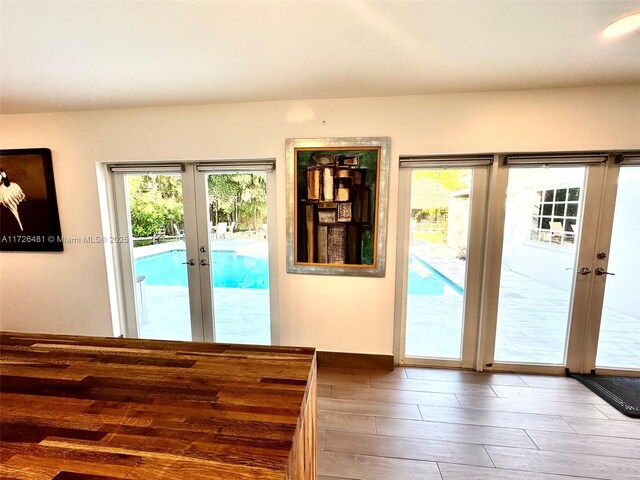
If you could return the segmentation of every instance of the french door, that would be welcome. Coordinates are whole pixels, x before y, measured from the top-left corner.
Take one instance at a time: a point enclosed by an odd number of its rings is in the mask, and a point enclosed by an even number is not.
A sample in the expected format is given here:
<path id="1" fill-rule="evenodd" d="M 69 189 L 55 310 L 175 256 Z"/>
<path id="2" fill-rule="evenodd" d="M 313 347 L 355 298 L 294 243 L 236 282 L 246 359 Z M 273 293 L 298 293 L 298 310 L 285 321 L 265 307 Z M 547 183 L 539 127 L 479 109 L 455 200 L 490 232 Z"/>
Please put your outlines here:
<path id="1" fill-rule="evenodd" d="M 581 369 L 586 372 L 593 371 L 597 373 L 625 373 L 640 374 L 640 295 L 638 295 L 640 282 L 640 249 L 637 242 L 640 237 L 640 214 L 637 209 L 640 204 L 640 155 L 619 155 L 614 163 L 610 163 L 602 201 L 604 213 L 601 217 L 595 248 L 594 274 L 585 347 L 585 356 Z"/>
<path id="2" fill-rule="evenodd" d="M 274 301 L 275 293 L 270 281 L 274 264 L 268 234 L 274 206 L 271 201 L 274 161 L 244 161 L 149 165 L 131 164 L 109 166 L 113 178 L 114 214 L 119 236 L 128 236 L 129 242 L 119 246 L 119 281 L 123 331 L 126 337 L 175 340 L 214 341 L 229 343 L 271 344 L 277 342 Z"/>
<path id="3" fill-rule="evenodd" d="M 458 158 L 420 157 L 401 159 L 400 181 L 402 185 L 400 203 L 401 213 L 398 234 L 399 245 L 397 263 L 401 267 L 397 274 L 395 351 L 400 363 L 460 367 L 472 367 L 476 355 L 481 293 L 483 241 L 486 216 L 487 176 L 492 157 L 459 157 Z"/>
<path id="4" fill-rule="evenodd" d="M 438 159 L 448 170 L 436 170 L 418 159 L 401 160 L 401 192 L 405 186 L 405 200 L 400 206 L 400 219 L 407 219 L 399 234 L 398 277 L 402 279 L 396 304 L 396 357 L 401 363 L 471 367 L 481 370 L 562 373 L 567 369 L 576 372 L 640 371 L 640 298 L 637 294 L 640 266 L 638 243 L 640 222 L 636 207 L 640 190 L 640 168 L 637 155 L 565 154 L 559 155 L 497 155 L 491 167 L 474 166 L 465 170 L 462 159 Z M 469 192 L 469 203 L 460 209 L 460 197 Z M 428 282 L 443 285 L 440 290 L 423 286 Z M 469 232 L 461 242 L 460 231 Z M 489 170 L 483 177 L 477 172 Z"/>

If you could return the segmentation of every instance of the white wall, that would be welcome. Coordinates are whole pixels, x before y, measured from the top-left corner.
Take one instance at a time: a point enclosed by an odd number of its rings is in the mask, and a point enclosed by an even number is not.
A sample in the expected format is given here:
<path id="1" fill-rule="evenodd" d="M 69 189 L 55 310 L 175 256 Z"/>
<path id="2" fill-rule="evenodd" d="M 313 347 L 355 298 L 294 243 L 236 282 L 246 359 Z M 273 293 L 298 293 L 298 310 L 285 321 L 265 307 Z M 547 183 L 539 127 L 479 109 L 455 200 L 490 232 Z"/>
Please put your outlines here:
<path id="1" fill-rule="evenodd" d="M 133 160 L 194 160 L 219 158 L 270 157 L 277 158 L 279 274 L 281 333 L 282 344 L 312 345 L 324 350 L 392 354 L 398 178 L 398 155 L 404 154 L 640 148 L 640 86 L 375 98 L 174 107 L 31 115 L 9 115 L 0 117 L 0 147 L 5 148 L 50 147 L 52 151 L 63 235 L 101 234 L 102 230 L 95 162 L 117 162 Z M 333 137 L 337 136 L 388 136 L 392 137 L 387 272 L 385 278 L 324 277 L 286 274 L 285 269 L 285 192 L 284 140 L 288 137 Z M 0 253 L 0 327 L 10 330 L 109 335 L 112 331 L 104 246 L 98 245 L 68 244 L 63 254 Z M 316 301 L 317 291 L 326 295 L 321 303 Z"/>
<path id="2" fill-rule="evenodd" d="M 549 244 L 530 240 L 532 212 L 532 206 L 536 204 L 535 191 L 562 188 L 581 186 L 580 203 L 583 203 L 585 171 L 584 167 L 573 168 L 559 167 L 557 168 L 531 168 L 510 170 L 505 221 L 505 234 L 503 250 L 503 263 L 513 271 L 568 293 L 572 287 L 575 274 L 573 270 L 575 261 L 576 250 L 575 246 Z M 579 217 L 575 231 L 579 231 L 581 221 Z"/>
<path id="3" fill-rule="evenodd" d="M 511 270 L 560 290 L 569 293 L 573 285 L 574 273 L 575 249 L 566 247 L 565 248 L 559 247 L 555 248 L 542 245 L 536 245 L 523 243 L 513 248 L 511 262 L 510 266 Z"/>

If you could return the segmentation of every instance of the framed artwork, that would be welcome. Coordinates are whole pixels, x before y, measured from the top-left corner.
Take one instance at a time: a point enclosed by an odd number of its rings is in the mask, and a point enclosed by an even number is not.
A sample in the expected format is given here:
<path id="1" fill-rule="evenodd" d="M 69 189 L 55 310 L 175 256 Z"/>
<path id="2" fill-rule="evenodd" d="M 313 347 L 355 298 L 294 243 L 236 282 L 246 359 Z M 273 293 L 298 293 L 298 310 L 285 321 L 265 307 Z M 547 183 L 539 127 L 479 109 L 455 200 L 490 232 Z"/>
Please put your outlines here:
<path id="1" fill-rule="evenodd" d="M 291 273 L 367 276 L 383 277 L 385 273 L 389 159 L 390 139 L 386 137 L 358 137 L 354 138 L 286 139 L 287 180 L 287 271 Z"/>
<path id="2" fill-rule="evenodd" d="M 62 251 L 63 247 L 52 166 L 51 150 L 44 148 L 35 149 L 0 149 L 0 251 Z"/>

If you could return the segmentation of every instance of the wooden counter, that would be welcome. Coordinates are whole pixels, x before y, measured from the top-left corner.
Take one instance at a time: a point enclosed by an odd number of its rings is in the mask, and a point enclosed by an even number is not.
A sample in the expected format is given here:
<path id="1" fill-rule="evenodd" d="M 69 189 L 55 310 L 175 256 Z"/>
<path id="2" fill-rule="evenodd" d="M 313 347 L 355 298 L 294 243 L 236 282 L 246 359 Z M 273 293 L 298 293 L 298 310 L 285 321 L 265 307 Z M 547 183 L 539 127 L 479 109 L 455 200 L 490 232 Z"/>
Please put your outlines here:
<path id="1" fill-rule="evenodd" d="M 180 342 L 150 341 L 89 337 L 3 333 L 0 337 L 0 478 L 38 480 L 88 480 L 137 479 L 142 480 L 259 479 L 316 480 L 316 359 L 314 349 Z"/>

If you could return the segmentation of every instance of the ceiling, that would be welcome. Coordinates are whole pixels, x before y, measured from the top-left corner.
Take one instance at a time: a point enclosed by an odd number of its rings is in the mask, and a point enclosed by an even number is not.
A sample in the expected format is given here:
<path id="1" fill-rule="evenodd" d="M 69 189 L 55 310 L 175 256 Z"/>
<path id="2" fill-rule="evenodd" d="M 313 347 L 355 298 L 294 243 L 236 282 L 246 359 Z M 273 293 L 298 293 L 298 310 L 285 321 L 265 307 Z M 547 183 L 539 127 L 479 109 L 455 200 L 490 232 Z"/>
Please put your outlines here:
<path id="1" fill-rule="evenodd" d="M 2 114 L 129 107 L 295 99 L 355 97 L 640 83 L 640 30 L 622 38 L 604 40 L 599 34 L 604 26 L 621 15 L 640 10 L 640 1 L 396 1 L 162 1 L 38 1 L 0 0 L 0 110 Z"/>

